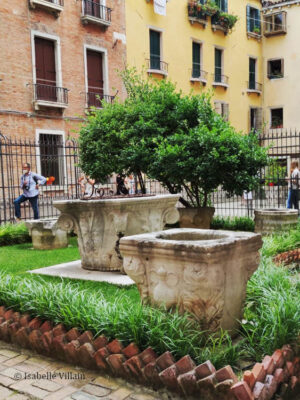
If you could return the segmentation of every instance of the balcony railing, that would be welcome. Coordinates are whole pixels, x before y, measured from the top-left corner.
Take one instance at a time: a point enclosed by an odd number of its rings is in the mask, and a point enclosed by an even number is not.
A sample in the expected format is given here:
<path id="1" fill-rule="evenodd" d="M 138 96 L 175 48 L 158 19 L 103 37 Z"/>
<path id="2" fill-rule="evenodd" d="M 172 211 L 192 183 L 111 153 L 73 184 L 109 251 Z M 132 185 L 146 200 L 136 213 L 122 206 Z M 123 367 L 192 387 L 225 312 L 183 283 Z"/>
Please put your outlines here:
<path id="1" fill-rule="evenodd" d="M 111 15 L 112 9 L 108 7 L 102 5 L 91 0 L 83 0 L 83 12 L 82 21 L 85 23 L 91 22 L 106 26 L 109 26 L 111 23 Z"/>
<path id="2" fill-rule="evenodd" d="M 64 5 L 64 0 L 43 0 L 53 4 L 59 5 L 63 7 Z"/>
<path id="3" fill-rule="evenodd" d="M 115 96 L 105 95 L 99 89 L 99 92 L 87 92 L 86 94 L 86 98 L 87 106 L 90 107 L 102 108 L 102 102 L 103 100 L 108 103 L 110 103 L 112 104 L 115 98 Z"/>
<path id="4" fill-rule="evenodd" d="M 213 76 L 213 86 L 222 86 L 226 87 L 228 86 L 228 82 L 229 80 L 228 76 L 222 74 L 216 73 L 214 73 Z"/>
<path id="5" fill-rule="evenodd" d="M 53 13 L 54 13 L 57 17 L 62 10 L 63 10 L 64 6 L 64 0 L 29 0 L 29 4 L 31 8 L 40 7 Z"/>
<path id="6" fill-rule="evenodd" d="M 196 80 L 206 81 L 208 73 L 197 66 L 195 68 L 195 65 L 192 69 L 192 72 L 191 81 L 198 81 Z"/>
<path id="7" fill-rule="evenodd" d="M 34 84 L 34 101 L 37 107 L 42 106 L 47 106 L 61 108 L 66 108 L 68 103 L 68 89 L 51 85 L 36 83 L 38 84 Z"/>
<path id="8" fill-rule="evenodd" d="M 248 91 L 251 91 L 261 93 L 262 91 L 262 84 L 254 81 L 251 81 L 247 82 Z"/>
<path id="9" fill-rule="evenodd" d="M 165 62 L 160 60 L 160 58 L 156 56 L 151 56 L 150 59 L 148 59 L 146 60 L 148 65 L 148 73 L 156 73 L 164 75 L 167 75 L 168 73 L 168 63 Z"/>

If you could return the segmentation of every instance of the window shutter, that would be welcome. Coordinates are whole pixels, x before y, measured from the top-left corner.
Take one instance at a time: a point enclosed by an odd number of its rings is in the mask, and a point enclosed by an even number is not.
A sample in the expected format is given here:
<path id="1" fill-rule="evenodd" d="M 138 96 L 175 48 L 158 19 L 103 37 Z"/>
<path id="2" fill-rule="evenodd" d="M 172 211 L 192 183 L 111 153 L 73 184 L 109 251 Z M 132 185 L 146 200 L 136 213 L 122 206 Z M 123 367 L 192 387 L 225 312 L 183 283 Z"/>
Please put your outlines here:
<path id="1" fill-rule="evenodd" d="M 263 121 L 263 112 L 262 108 L 257 108 L 256 111 L 255 128 L 256 130 L 260 130 L 262 129 Z"/>
<path id="2" fill-rule="evenodd" d="M 255 25 L 255 27 L 261 29 L 261 23 L 260 10 L 258 9 L 256 9 Z"/>
<path id="3" fill-rule="evenodd" d="M 250 58 L 249 59 L 249 89 L 255 89 L 256 75 L 256 59 Z"/>
<path id="4" fill-rule="evenodd" d="M 153 69 L 160 70 L 160 32 L 150 30 L 150 68 Z"/>
<path id="5" fill-rule="evenodd" d="M 222 0 L 221 5 L 221 10 L 225 12 L 228 12 L 228 0 Z"/>
<path id="6" fill-rule="evenodd" d="M 221 82 L 222 80 L 222 50 L 215 48 L 215 81 L 217 82 Z"/>
<path id="7" fill-rule="evenodd" d="M 192 77 L 197 78 L 199 78 L 201 74 L 200 71 L 201 60 L 200 59 L 201 55 L 200 48 L 200 44 L 195 42 L 193 42 L 193 58 L 192 60 L 193 64 L 192 73 Z"/>
<path id="8" fill-rule="evenodd" d="M 101 107 L 101 100 L 103 99 L 104 91 L 103 65 L 102 53 L 89 50 L 87 50 L 87 68 L 88 88 L 87 101 L 89 106 Z"/>
<path id="9" fill-rule="evenodd" d="M 156 31 L 150 30 L 150 55 L 159 56 L 160 58 L 160 33 Z"/>
<path id="10" fill-rule="evenodd" d="M 251 32 L 251 18 L 250 11 L 250 7 L 248 4 L 246 8 L 247 18 L 247 32 Z"/>
<path id="11" fill-rule="evenodd" d="M 222 115 L 224 120 L 227 121 L 229 120 L 229 104 L 227 103 L 223 103 L 223 110 Z"/>
<path id="12" fill-rule="evenodd" d="M 217 101 L 215 101 L 214 104 L 215 112 L 220 115 L 222 114 L 222 106 L 221 102 Z"/>

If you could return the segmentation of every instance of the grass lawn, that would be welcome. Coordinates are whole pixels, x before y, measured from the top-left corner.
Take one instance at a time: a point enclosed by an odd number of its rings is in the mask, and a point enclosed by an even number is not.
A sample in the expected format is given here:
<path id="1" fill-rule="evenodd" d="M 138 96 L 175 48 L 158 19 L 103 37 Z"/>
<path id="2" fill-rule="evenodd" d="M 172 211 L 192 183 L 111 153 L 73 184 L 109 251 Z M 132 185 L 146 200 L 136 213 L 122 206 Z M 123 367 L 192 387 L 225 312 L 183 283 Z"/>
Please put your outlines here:
<path id="1" fill-rule="evenodd" d="M 25 243 L 0 247 L 0 269 L 5 270 L 11 274 L 24 274 L 26 271 L 49 266 L 80 259 L 80 256 L 77 244 L 77 237 L 71 237 L 69 243 L 69 247 L 61 249 L 47 250 L 34 250 L 31 243 Z"/>
<path id="2" fill-rule="evenodd" d="M 103 334 L 110 338 L 117 338 L 127 344 L 134 340 L 141 349 L 152 346 L 159 354 L 169 349 L 177 359 L 189 353 L 198 364 L 209 359 L 219 368 L 227 364 L 238 367 L 241 359 L 251 362 L 260 361 L 265 354 L 269 354 L 282 345 L 296 340 L 300 330 L 300 286 L 299 271 L 274 266 L 272 259 L 274 255 L 285 250 L 300 247 L 300 228 L 286 234 L 265 238 L 260 266 L 249 282 L 243 323 L 239 332 L 239 340 L 232 340 L 225 331 L 218 336 L 201 332 L 198 325 L 187 315 L 182 316 L 177 313 L 166 313 L 164 309 L 156 309 L 141 305 L 139 295 L 135 285 L 124 287 L 106 283 L 45 277 L 29 274 L 25 271 L 79 259 L 76 238 L 71 238 L 69 248 L 49 251 L 32 250 L 32 244 L 23 244 L 0 247 L 0 304 L 46 319 L 50 319 L 57 323 L 62 322 L 68 327 L 91 330 L 95 334 Z"/>

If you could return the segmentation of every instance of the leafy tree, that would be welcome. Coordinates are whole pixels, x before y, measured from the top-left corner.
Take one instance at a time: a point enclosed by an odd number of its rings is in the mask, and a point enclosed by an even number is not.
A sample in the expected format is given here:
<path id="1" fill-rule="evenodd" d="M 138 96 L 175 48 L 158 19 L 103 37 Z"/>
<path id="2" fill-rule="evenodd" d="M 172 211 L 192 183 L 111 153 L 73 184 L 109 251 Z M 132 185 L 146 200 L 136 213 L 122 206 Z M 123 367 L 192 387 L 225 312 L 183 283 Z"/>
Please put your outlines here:
<path id="1" fill-rule="evenodd" d="M 142 189 L 144 189 L 142 173 L 161 182 L 171 193 L 178 193 L 185 190 L 187 197 L 179 199 L 186 207 L 207 206 L 210 193 L 220 186 L 230 194 L 240 194 L 245 190 L 251 190 L 258 181 L 258 172 L 267 162 L 266 150 L 261 148 L 255 135 L 244 135 L 238 133 L 213 110 L 210 96 L 206 94 L 194 96 L 177 92 L 173 84 L 164 80 L 157 82 L 145 80 L 133 70 L 124 70 L 123 79 L 128 95 L 124 103 L 105 104 L 103 110 L 93 110 L 88 117 L 88 122 L 82 128 L 80 134 L 81 166 L 86 173 L 103 183 L 111 173 L 135 173 L 139 178 Z"/>

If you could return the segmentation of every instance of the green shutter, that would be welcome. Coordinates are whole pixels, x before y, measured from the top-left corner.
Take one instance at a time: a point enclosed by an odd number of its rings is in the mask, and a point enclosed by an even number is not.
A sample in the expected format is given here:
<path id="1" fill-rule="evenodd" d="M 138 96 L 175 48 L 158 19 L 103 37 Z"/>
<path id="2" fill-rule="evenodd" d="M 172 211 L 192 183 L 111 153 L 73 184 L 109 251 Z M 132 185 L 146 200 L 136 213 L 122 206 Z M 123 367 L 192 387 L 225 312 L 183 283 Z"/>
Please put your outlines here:
<path id="1" fill-rule="evenodd" d="M 150 68 L 152 69 L 156 69 L 160 70 L 160 33 L 156 31 L 150 30 Z"/>
<path id="2" fill-rule="evenodd" d="M 200 48 L 200 44 L 195 42 L 193 42 L 193 47 L 192 62 L 193 60 L 192 77 L 195 78 L 199 78 L 201 74 L 201 61 L 200 56 L 201 58 Z"/>
<path id="3" fill-rule="evenodd" d="M 251 32 L 251 15 L 250 10 L 251 8 L 248 4 L 246 8 L 247 20 L 247 32 Z"/>
<path id="4" fill-rule="evenodd" d="M 221 10 L 224 12 L 228 12 L 228 0 L 222 0 L 221 3 Z"/>
<path id="5" fill-rule="evenodd" d="M 256 59 L 250 58 L 249 59 L 249 89 L 255 90 L 256 86 Z"/>
<path id="6" fill-rule="evenodd" d="M 222 50 L 215 48 L 215 82 L 221 82 L 222 80 Z"/>
<path id="7" fill-rule="evenodd" d="M 255 26 L 257 29 L 258 27 L 261 32 L 261 23 L 260 10 L 258 9 L 256 9 L 255 24 Z"/>

